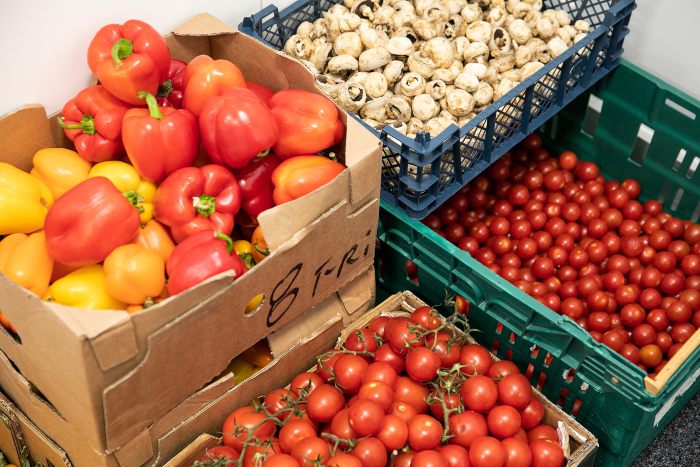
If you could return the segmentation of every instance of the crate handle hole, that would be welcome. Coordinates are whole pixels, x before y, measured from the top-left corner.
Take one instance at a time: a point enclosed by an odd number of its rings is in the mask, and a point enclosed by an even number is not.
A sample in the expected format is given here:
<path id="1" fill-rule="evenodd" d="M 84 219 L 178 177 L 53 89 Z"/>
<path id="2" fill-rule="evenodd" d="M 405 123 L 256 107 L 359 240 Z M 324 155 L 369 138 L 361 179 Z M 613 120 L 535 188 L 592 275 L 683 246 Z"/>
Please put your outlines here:
<path id="1" fill-rule="evenodd" d="M 682 165 L 687 153 L 686 149 L 682 148 L 681 148 L 678 153 L 677 157 L 674 161 L 672 168 L 674 171 L 678 171 Z"/>
<path id="2" fill-rule="evenodd" d="M 695 156 L 697 157 L 694 157 L 690 165 L 686 174 L 686 178 L 690 180 L 693 179 L 694 176 L 700 163 L 700 157 Z"/>
<path id="3" fill-rule="evenodd" d="M 700 200 L 699 200 L 693 213 L 690 218 L 691 221 L 693 222 L 697 222 L 700 217 Z"/>
<path id="4" fill-rule="evenodd" d="M 541 372 L 538 377 L 537 388 L 538 390 L 542 390 L 542 387 L 543 389 L 547 377 L 546 373 L 542 372 Z"/>
<path id="5" fill-rule="evenodd" d="M 245 316 L 251 316 L 255 314 L 261 310 L 265 304 L 265 293 L 260 293 L 253 296 L 249 301 L 246 306 L 244 313 Z"/>
<path id="6" fill-rule="evenodd" d="M 636 140 L 629 158 L 629 160 L 639 166 L 641 166 L 646 158 L 649 147 L 654 136 L 654 129 L 653 129 L 642 123 L 640 124 Z"/>
<path id="7" fill-rule="evenodd" d="M 591 93 L 589 96 L 588 103 L 584 117 L 581 132 L 587 136 L 592 137 L 595 135 L 598 125 L 603 106 L 604 100 Z"/>
<path id="8" fill-rule="evenodd" d="M 678 207 L 680 203 L 684 193 L 684 189 L 682 188 L 678 188 L 674 197 L 671 205 L 670 208 L 674 212 Z"/>
<path id="9" fill-rule="evenodd" d="M 553 355 L 552 354 L 548 352 L 546 355 L 543 363 L 545 367 L 549 367 L 550 366 L 553 359 Z"/>
<path id="10" fill-rule="evenodd" d="M 696 114 L 683 106 L 672 100 L 666 97 L 664 104 L 668 107 L 674 110 L 689 119 L 694 121 L 696 118 Z"/>

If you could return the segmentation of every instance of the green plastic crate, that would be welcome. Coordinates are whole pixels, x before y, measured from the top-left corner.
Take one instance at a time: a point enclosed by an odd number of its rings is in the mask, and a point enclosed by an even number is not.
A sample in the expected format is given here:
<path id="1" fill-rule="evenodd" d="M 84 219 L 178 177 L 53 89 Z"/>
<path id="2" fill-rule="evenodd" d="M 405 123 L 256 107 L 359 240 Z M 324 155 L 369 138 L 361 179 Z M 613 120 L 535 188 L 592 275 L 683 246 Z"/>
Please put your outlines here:
<path id="1" fill-rule="evenodd" d="M 553 312 L 497 275 L 420 223 L 406 218 L 396 209 L 383 204 L 380 216 L 380 239 L 377 270 L 379 287 L 388 291 L 411 290 L 430 303 L 442 304 L 446 293 L 463 295 L 472 303 L 470 318 L 473 327 L 480 330 L 474 337 L 502 357 L 511 358 L 523 371 L 532 370 L 531 382 L 569 414 L 578 406 L 577 419 L 600 440 L 596 464 L 614 466 L 629 465 L 700 388 L 700 350 L 696 349 L 684 362 L 656 396 L 646 391 L 643 372 L 615 352 L 593 340 L 590 335 L 568 318 Z M 624 63 L 590 92 L 572 103 L 542 130 L 549 147 L 572 149 L 583 159 L 596 161 L 606 176 L 619 179 L 634 177 L 640 180 L 643 190 L 642 196 L 659 198 L 665 208 L 678 217 L 697 220 L 700 210 L 700 184 L 695 174 L 700 158 L 700 103 L 629 63 Z M 406 277 L 405 258 L 418 264 L 418 285 Z"/>

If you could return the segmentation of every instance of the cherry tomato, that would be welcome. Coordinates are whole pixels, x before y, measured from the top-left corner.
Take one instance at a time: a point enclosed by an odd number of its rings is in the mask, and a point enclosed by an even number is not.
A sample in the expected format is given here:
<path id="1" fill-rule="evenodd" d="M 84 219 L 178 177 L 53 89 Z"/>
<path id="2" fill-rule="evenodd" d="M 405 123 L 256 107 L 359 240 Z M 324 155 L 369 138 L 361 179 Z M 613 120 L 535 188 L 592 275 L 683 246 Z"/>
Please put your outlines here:
<path id="1" fill-rule="evenodd" d="M 401 356 L 405 356 L 410 348 L 413 348 L 421 346 L 421 339 L 419 339 L 415 329 L 416 324 L 406 319 L 399 319 L 387 330 L 389 343 L 394 351 Z"/>
<path id="2" fill-rule="evenodd" d="M 640 355 L 641 363 L 648 367 L 654 367 L 660 363 L 663 357 L 661 350 L 659 346 L 655 344 L 650 344 L 644 346 L 640 348 Z"/>
<path id="3" fill-rule="evenodd" d="M 329 429 L 330 433 L 341 439 L 352 440 L 358 437 L 357 434 L 350 424 L 349 415 L 349 409 L 342 409 L 333 417 Z"/>
<path id="4" fill-rule="evenodd" d="M 312 420 L 322 423 L 331 421 L 338 411 L 344 407 L 345 400 L 341 391 L 334 386 L 327 384 L 321 384 L 308 396 L 307 407 L 307 411 Z"/>
<path id="5" fill-rule="evenodd" d="M 494 362 L 488 371 L 486 375 L 490 378 L 497 380 L 501 379 L 506 376 L 510 374 L 519 374 L 520 372 L 519 368 L 512 362 L 508 360 L 499 360 L 501 361 Z"/>
<path id="6" fill-rule="evenodd" d="M 474 467 L 500 467 L 504 465 L 506 460 L 506 452 L 500 441 L 495 438 L 488 436 L 480 436 L 473 441 L 469 451 L 470 464 Z"/>
<path id="7" fill-rule="evenodd" d="M 386 449 L 383 443 L 376 438 L 370 436 L 370 437 L 359 440 L 350 454 L 358 458 L 362 464 L 363 467 L 385 467 L 387 463 Z"/>
<path id="8" fill-rule="evenodd" d="M 395 415 L 400 418 L 406 423 L 410 422 L 410 420 L 418 414 L 417 409 L 412 405 L 410 403 L 398 400 L 395 400 L 392 404 L 392 406 L 390 414 Z"/>
<path id="9" fill-rule="evenodd" d="M 369 436 L 377 433 L 384 423 L 385 413 L 384 408 L 379 404 L 373 400 L 360 398 L 348 406 L 348 413 L 350 425 L 359 436 Z"/>
<path id="10" fill-rule="evenodd" d="M 290 392 L 296 399 L 302 391 L 309 396 L 319 385 L 324 384 L 324 381 L 318 374 L 310 372 L 304 372 L 299 374 L 294 378 L 292 380 L 290 384 Z M 325 364 L 329 366 L 330 361 L 326 359 Z"/>
<path id="11" fill-rule="evenodd" d="M 383 424 L 376 436 L 384 445 L 388 451 L 399 450 L 406 444 L 408 437 L 408 424 L 403 419 L 396 415 L 390 414 L 384 418 Z"/>
<path id="12" fill-rule="evenodd" d="M 487 425 L 490 433 L 497 438 L 502 439 L 511 437 L 515 435 L 521 427 L 521 415 L 516 409 L 508 405 L 499 405 L 494 407 L 488 412 L 487 419 Z"/>
<path id="13" fill-rule="evenodd" d="M 217 465 L 221 465 L 220 459 L 224 459 L 228 461 L 226 466 L 233 466 L 240 456 L 240 453 L 234 449 L 228 446 L 216 446 L 211 448 L 207 449 L 205 454 L 200 460 L 200 462 L 205 463 L 215 461 L 220 461 L 215 464 Z"/>
<path id="14" fill-rule="evenodd" d="M 363 467 L 362 462 L 358 458 L 346 453 L 338 453 L 327 460 L 325 465 L 328 467 Z"/>
<path id="15" fill-rule="evenodd" d="M 559 439 L 558 435 L 555 429 L 548 425 L 541 424 L 531 429 L 527 432 L 528 440 L 530 444 L 535 440 L 540 439 L 548 439 L 558 443 Z"/>
<path id="16" fill-rule="evenodd" d="M 240 452 L 244 443 L 248 436 L 249 430 L 254 429 L 252 434 L 261 440 L 271 437 L 275 430 L 275 424 L 270 420 L 264 421 L 265 415 L 261 412 L 257 412 L 252 406 L 244 406 L 232 412 L 226 419 L 223 424 L 222 431 L 223 434 L 222 439 L 224 444 Z"/>
<path id="17" fill-rule="evenodd" d="M 541 401 L 533 394 L 528 404 L 521 412 L 520 411 L 522 428 L 526 430 L 533 428 L 541 423 L 544 417 L 544 407 Z"/>
<path id="18" fill-rule="evenodd" d="M 426 399 L 429 393 L 428 389 L 408 377 L 400 376 L 398 379 L 394 395 L 395 400 L 409 403 L 420 413 L 426 413 L 428 406 Z"/>
<path id="19" fill-rule="evenodd" d="M 528 445 L 524 440 L 513 437 L 502 440 L 501 443 L 506 453 L 505 467 L 529 467 L 532 462 L 532 454 Z"/>
<path id="20" fill-rule="evenodd" d="M 366 360 L 359 356 L 350 354 L 344 354 L 339 357 L 335 364 L 333 369 L 336 379 L 336 385 L 342 389 L 345 394 L 356 394 L 359 390 L 362 384 L 362 380 L 364 373 L 369 365 Z"/>
<path id="21" fill-rule="evenodd" d="M 263 467 L 298 467 L 301 465 L 291 455 L 283 453 L 279 453 L 271 456 L 267 458 L 263 464 Z"/>
<path id="22" fill-rule="evenodd" d="M 405 362 L 403 358 L 394 351 L 388 343 L 386 343 L 381 345 L 375 353 L 375 363 L 380 362 L 385 363 L 392 367 L 397 374 L 402 373 L 405 367 Z"/>
<path id="23" fill-rule="evenodd" d="M 346 349 L 356 352 L 369 352 L 373 353 L 377 350 L 378 346 L 372 330 L 368 328 L 361 328 L 352 332 L 347 338 L 344 344 Z"/>
<path id="24" fill-rule="evenodd" d="M 498 398 L 497 384 L 491 379 L 485 376 L 479 375 L 467 379 L 460 388 L 460 395 L 464 404 L 467 409 L 485 413 L 494 406 Z M 509 375 L 502 380 L 518 375 Z"/>
<path id="25" fill-rule="evenodd" d="M 416 454 L 414 451 L 410 451 L 405 452 L 401 451 L 399 453 L 394 460 L 393 467 L 411 467 L 412 461 Z"/>
<path id="26" fill-rule="evenodd" d="M 362 381 L 363 385 L 375 381 L 379 381 L 387 384 L 392 390 L 395 388 L 398 377 L 396 370 L 388 363 L 381 361 L 375 361 L 368 366 L 363 375 Z"/>
<path id="27" fill-rule="evenodd" d="M 292 449 L 291 454 L 302 467 L 311 467 L 320 463 L 325 463 L 330 457 L 330 449 L 328 444 L 321 438 L 314 436 L 300 440 Z"/>
<path id="28" fill-rule="evenodd" d="M 427 450 L 416 453 L 411 463 L 411 467 L 448 467 L 448 464 L 445 458 L 438 452 L 434 450 Z"/>
<path id="29" fill-rule="evenodd" d="M 463 447 L 456 444 L 449 444 L 440 447 L 438 450 L 446 461 L 448 467 L 470 467 L 468 451 Z"/>
<path id="30" fill-rule="evenodd" d="M 532 453 L 532 463 L 533 467 L 561 467 L 564 463 L 564 454 L 562 449 L 558 443 L 551 440 L 543 439 L 537 439 L 530 443 L 530 449 Z"/>
<path id="31" fill-rule="evenodd" d="M 440 445 L 443 429 L 441 423 L 430 415 L 420 414 L 414 417 L 408 424 L 408 444 L 414 451 L 421 451 L 433 449 Z"/>
<path id="32" fill-rule="evenodd" d="M 435 354 L 440 358 L 440 368 L 450 368 L 459 361 L 461 348 L 456 342 L 450 342 L 451 336 L 445 333 L 440 333 L 435 337 L 429 336 L 426 342 L 426 346 L 432 349 Z"/>
<path id="33" fill-rule="evenodd" d="M 410 350 L 406 359 L 406 371 L 411 378 L 418 382 L 427 382 L 432 380 L 437 377 L 437 373 L 441 365 L 440 357 L 433 351 L 425 347 L 420 347 Z"/>
<path id="34" fill-rule="evenodd" d="M 320 357 L 316 367 L 316 375 L 320 377 L 323 381 L 328 382 L 333 376 L 333 368 L 337 360 L 343 353 L 337 349 L 333 349 Z M 298 390 L 305 385 L 311 382 L 313 386 L 309 386 L 309 391 L 316 387 L 319 384 L 317 380 L 314 383 L 313 377 L 301 377 L 302 381 L 295 383 L 302 385 L 297 387 L 293 380 L 290 388 L 295 397 L 298 396 Z"/>
<path id="35" fill-rule="evenodd" d="M 279 445 L 283 452 L 290 453 L 295 445 L 304 438 L 316 436 L 316 428 L 309 422 L 299 419 L 291 419 L 280 429 L 279 436 Z"/>
<path id="36" fill-rule="evenodd" d="M 686 303 L 680 300 L 674 300 L 668 307 L 666 310 L 666 313 L 669 319 L 673 323 L 682 323 L 687 322 L 690 320 L 692 313 L 691 307 Z"/>
<path id="37" fill-rule="evenodd" d="M 461 370 L 467 375 L 483 375 L 487 373 L 492 364 L 491 354 L 485 347 L 475 344 L 469 344 L 461 348 L 459 363 L 465 367 Z"/>

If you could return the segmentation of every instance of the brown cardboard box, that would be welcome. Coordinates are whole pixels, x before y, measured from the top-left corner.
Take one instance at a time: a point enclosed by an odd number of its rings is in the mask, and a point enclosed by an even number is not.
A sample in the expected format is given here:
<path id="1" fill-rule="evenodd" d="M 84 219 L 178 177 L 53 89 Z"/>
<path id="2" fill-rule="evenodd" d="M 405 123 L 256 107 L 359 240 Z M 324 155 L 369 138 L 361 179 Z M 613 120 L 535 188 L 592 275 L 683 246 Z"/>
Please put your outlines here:
<path id="1" fill-rule="evenodd" d="M 30 458 L 48 465 L 44 460 L 50 460 L 53 465 L 74 465 L 78 467 L 133 467 L 143 465 L 161 465 L 185 447 L 190 441 L 203 432 L 218 432 L 222 419 L 235 408 L 246 403 L 260 392 L 259 387 L 276 387 L 287 384 L 288 374 L 302 371 L 312 365 L 316 355 L 334 344 L 345 325 L 367 311 L 374 305 L 374 271 L 371 267 L 349 284 L 329 297 L 309 313 L 296 319 L 284 329 L 269 335 L 268 341 L 275 357 L 272 363 L 239 385 L 232 387 L 233 374 L 229 373 L 220 376 L 201 390 L 189 397 L 151 425 L 141 434 L 112 453 L 100 452 L 89 445 L 75 428 L 55 412 L 32 390 L 31 386 L 12 365 L 4 354 L 0 353 L 0 381 L 14 383 L 2 389 L 17 405 L 29 408 L 21 411 L 13 406 L 12 417 L 19 420 L 13 433 L 25 441 Z M 49 426 L 51 433 L 40 430 L 37 425 Z"/>
<path id="2" fill-rule="evenodd" d="M 379 142 L 365 129 L 342 113 L 347 125 L 346 139 L 338 146 L 337 156 L 349 167 L 332 182 L 301 199 L 269 210 L 258 218 L 273 254 L 233 284 L 230 275 L 222 274 L 193 289 L 133 316 L 123 311 L 86 311 L 43 302 L 37 297 L 0 275 L 0 308 L 17 328 L 21 343 L 0 328 L 0 349 L 6 362 L 16 366 L 22 379 L 2 380 L 2 386 L 21 386 L 30 380 L 47 402 L 25 399 L 15 402 L 51 438 L 67 437 L 64 425 L 89 449 L 104 456 L 139 440 L 150 447 L 149 426 L 192 394 L 200 390 L 226 368 L 232 358 L 263 337 L 282 328 L 323 301 L 370 267 L 373 260 L 377 224 L 380 169 Z M 290 87 L 306 89 L 320 94 L 306 68 L 204 13 L 195 17 L 166 37 L 175 58 L 189 60 L 202 53 L 235 61 L 249 80 L 259 81 L 275 89 Z M 33 154 L 40 148 L 70 144 L 40 106 L 29 106 L 0 119 L 0 159 L 29 170 Z M 262 307 L 248 316 L 243 313 L 249 300 L 261 292 L 265 297 Z M 214 390 L 220 393 L 232 388 L 232 380 L 219 382 Z M 43 416 L 48 402 L 54 410 Z"/>
<path id="3" fill-rule="evenodd" d="M 581 425 L 557 406 L 544 397 L 537 389 L 533 387 L 533 392 L 542 402 L 545 408 L 545 423 L 554 427 L 558 430 L 567 459 L 567 467 L 592 467 L 598 445 L 597 439 Z M 390 297 L 371 311 L 361 316 L 341 332 L 338 343 L 343 342 L 352 331 L 367 324 L 378 315 L 396 316 L 406 314 L 426 304 L 410 292 L 400 292 Z M 207 449 L 220 444 L 220 439 L 210 434 L 206 433 L 199 436 L 167 463 L 165 467 L 191 467 L 194 461 L 205 457 Z M 263 394 L 273 388 L 272 386 L 258 386 L 259 392 L 255 397 Z M 296 372 L 289 372 L 287 378 L 287 385 Z M 222 417 L 219 423 L 224 423 Z"/>

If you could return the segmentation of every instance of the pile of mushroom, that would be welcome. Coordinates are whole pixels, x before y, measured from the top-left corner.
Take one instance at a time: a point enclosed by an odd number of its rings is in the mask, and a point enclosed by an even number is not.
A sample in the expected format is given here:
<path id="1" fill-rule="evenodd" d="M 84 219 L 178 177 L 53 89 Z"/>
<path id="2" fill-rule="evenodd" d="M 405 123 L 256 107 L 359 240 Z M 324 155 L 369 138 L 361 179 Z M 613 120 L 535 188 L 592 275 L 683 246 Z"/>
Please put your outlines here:
<path id="1" fill-rule="evenodd" d="M 317 83 L 332 99 L 349 112 L 359 114 L 364 121 L 378 130 L 389 124 L 413 138 L 419 131 L 436 135 L 453 123 L 461 127 L 477 114 L 586 35 L 590 25 L 582 19 L 574 22 L 566 11 L 550 9 L 542 11 L 542 0 L 344 0 L 342 4 L 334 5 L 314 22 L 302 22 L 283 47 L 286 53 L 302 61 L 316 76 Z"/>

